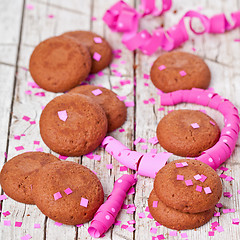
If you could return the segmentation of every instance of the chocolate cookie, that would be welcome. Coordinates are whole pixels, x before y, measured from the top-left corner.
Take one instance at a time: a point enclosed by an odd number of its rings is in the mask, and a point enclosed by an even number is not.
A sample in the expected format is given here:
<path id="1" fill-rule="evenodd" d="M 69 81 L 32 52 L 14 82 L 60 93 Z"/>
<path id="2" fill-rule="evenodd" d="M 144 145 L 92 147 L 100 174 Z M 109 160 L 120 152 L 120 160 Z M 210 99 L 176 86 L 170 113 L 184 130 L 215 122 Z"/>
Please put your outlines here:
<path id="1" fill-rule="evenodd" d="M 197 228 L 203 225 L 209 221 L 213 216 L 215 208 L 215 207 L 212 208 L 206 211 L 198 213 L 187 213 L 181 212 L 167 206 L 159 200 L 154 190 L 153 189 L 149 196 L 148 203 L 149 209 L 151 214 L 156 221 L 165 226 L 172 229 L 181 230 L 192 229 Z M 154 201 L 155 203 L 157 206 L 154 205 Z"/>
<path id="2" fill-rule="evenodd" d="M 158 88 L 164 92 L 170 92 L 182 89 L 202 88 L 205 89 L 209 86 L 211 75 L 208 67 L 204 61 L 199 57 L 190 53 L 173 51 L 173 52 L 166 53 L 157 58 L 153 64 L 150 73 L 151 79 L 154 85 Z"/>
<path id="3" fill-rule="evenodd" d="M 0 182 L 1 186 L 6 194 L 13 199 L 19 202 L 30 204 L 34 204 L 32 193 L 32 187 L 33 181 L 36 175 L 40 168 L 41 168 L 47 164 L 54 162 L 60 162 L 60 160 L 51 154 L 38 152 L 27 152 L 16 156 L 5 163 L 1 171 L 0 176 Z"/>
<path id="4" fill-rule="evenodd" d="M 92 32 L 88 31 L 74 31 L 72 32 L 68 32 L 63 34 L 62 36 L 68 37 L 72 38 L 78 42 L 76 43 L 82 44 L 87 47 L 91 55 L 92 59 L 92 64 L 91 73 L 96 73 L 105 68 L 109 65 L 112 60 L 113 55 L 112 53 L 112 49 L 108 42 L 102 37 Z M 100 58 L 99 60 L 97 59 Z"/>
<path id="5" fill-rule="evenodd" d="M 107 119 L 104 110 L 90 98 L 84 95 L 78 94 L 65 94 L 55 98 L 47 104 L 42 113 L 40 119 L 40 133 L 43 140 L 50 149 L 64 156 L 80 156 L 89 153 L 98 147 L 107 133 Z"/>
<path id="6" fill-rule="evenodd" d="M 90 85 L 83 85 L 75 88 L 69 91 L 69 93 L 77 93 L 86 95 L 90 97 L 102 107 L 106 114 L 108 121 L 108 132 L 110 132 L 118 128 L 125 122 L 127 114 L 127 110 L 125 104 L 117 98 L 117 95 L 112 91 L 103 87 L 101 87 Z"/>
<path id="7" fill-rule="evenodd" d="M 222 187 L 220 179 L 216 172 L 209 166 L 197 160 L 191 159 L 184 159 L 171 162 L 167 164 L 157 173 L 154 183 L 154 188 L 155 192 L 160 200 L 166 205 L 179 211 L 183 212 L 194 213 L 203 212 L 214 208 L 215 204 L 219 201 L 222 193 Z"/>
<path id="8" fill-rule="evenodd" d="M 76 86 L 82 82 L 88 75 L 90 71 L 91 67 L 91 58 L 89 53 L 86 47 L 78 43 L 72 39 L 63 37 L 52 37 L 40 43 L 34 50 L 31 56 L 30 60 L 29 69 L 32 77 L 35 82 L 42 88 L 48 91 L 55 92 L 64 92 Z"/>
<path id="9" fill-rule="evenodd" d="M 34 182 L 33 187 L 34 202 L 41 211 L 44 214 L 53 220 L 62 223 L 70 225 L 82 224 L 91 220 L 97 210 L 103 202 L 104 198 L 103 189 L 101 183 L 95 174 L 87 168 L 77 163 L 67 161 L 65 162 L 60 162 L 52 163 L 40 170 Z"/>
<path id="10" fill-rule="evenodd" d="M 159 123 L 156 131 L 159 142 L 162 147 L 168 151 L 177 155 L 187 157 L 195 157 L 200 155 L 203 151 L 208 149 L 215 145 L 219 139 L 220 135 L 220 130 L 215 121 L 207 115 L 202 112 L 198 110 L 174 110 L 167 115 L 162 118 Z"/>

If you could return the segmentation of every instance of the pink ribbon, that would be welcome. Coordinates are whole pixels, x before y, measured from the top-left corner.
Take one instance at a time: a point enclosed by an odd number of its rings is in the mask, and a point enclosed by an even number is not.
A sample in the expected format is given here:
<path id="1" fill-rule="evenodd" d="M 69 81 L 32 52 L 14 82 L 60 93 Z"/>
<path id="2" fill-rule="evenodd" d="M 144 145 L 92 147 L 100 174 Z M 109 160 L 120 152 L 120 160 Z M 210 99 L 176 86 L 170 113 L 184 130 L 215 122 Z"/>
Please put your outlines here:
<path id="1" fill-rule="evenodd" d="M 240 128 L 239 125 L 240 121 L 237 108 L 228 100 L 208 90 L 198 89 L 193 88 L 192 90 L 179 90 L 174 92 L 161 94 L 161 105 L 175 105 L 179 103 L 185 102 L 198 104 L 212 108 L 222 113 L 224 117 L 224 128 L 222 129 L 220 138 L 218 142 L 211 148 L 203 152 L 201 156 L 195 158 L 207 164 L 216 170 L 217 168 L 229 158 L 234 150 L 237 141 Z"/>
<path id="2" fill-rule="evenodd" d="M 136 182 L 134 175 L 130 175 L 126 174 L 122 176 L 115 182 L 113 190 L 109 196 L 108 197 L 104 204 L 103 203 L 97 211 L 88 229 L 89 234 L 93 237 L 95 238 L 99 238 L 103 234 L 110 228 L 115 221 L 116 218 L 119 212 L 126 197 L 127 192 L 131 186 L 133 186 Z"/>
<path id="3" fill-rule="evenodd" d="M 128 49 L 132 51 L 137 49 L 141 50 L 144 54 L 151 55 L 160 47 L 164 50 L 169 51 L 179 46 L 183 43 L 188 40 L 189 37 L 184 22 L 184 18 L 190 18 L 190 28 L 195 34 L 212 33 L 222 33 L 236 28 L 240 26 L 240 10 L 231 14 L 232 21 L 232 25 L 228 22 L 224 14 L 219 14 L 215 15 L 210 18 L 196 11 L 187 11 L 178 23 L 166 31 L 161 27 L 153 31 L 152 36 L 146 29 L 138 33 L 138 27 L 140 19 L 147 15 L 151 14 L 155 16 L 161 15 L 170 9 L 172 4 L 171 0 L 162 0 L 162 10 L 157 9 L 155 5 L 155 0 L 142 0 L 141 2 L 140 9 L 144 12 L 140 13 L 123 1 L 119 1 L 106 11 L 103 17 L 104 22 L 107 24 L 112 31 L 123 32 L 122 41 Z M 201 22 L 204 29 L 202 32 L 196 32 L 192 26 L 192 18 L 198 18 Z"/>

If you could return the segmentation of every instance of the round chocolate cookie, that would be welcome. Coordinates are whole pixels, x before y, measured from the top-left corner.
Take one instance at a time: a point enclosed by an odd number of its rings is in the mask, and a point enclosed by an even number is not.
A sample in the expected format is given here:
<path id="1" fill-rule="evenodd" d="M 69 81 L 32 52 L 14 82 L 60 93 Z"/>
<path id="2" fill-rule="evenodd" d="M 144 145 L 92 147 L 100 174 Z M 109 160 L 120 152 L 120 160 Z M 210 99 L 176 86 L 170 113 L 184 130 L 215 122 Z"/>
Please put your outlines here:
<path id="1" fill-rule="evenodd" d="M 55 92 L 64 92 L 76 86 L 82 82 L 88 75 L 90 71 L 91 67 L 91 58 L 89 53 L 86 47 L 77 43 L 73 39 L 62 37 L 52 37 L 40 43 L 34 50 L 31 56 L 29 66 L 29 70 L 34 81 L 42 88 L 48 91 Z"/>
<path id="2" fill-rule="evenodd" d="M 148 203 L 149 209 L 151 214 L 156 221 L 165 226 L 172 229 L 181 230 L 192 229 L 197 228 L 203 225 L 209 221 L 213 216 L 215 208 L 215 207 L 212 208 L 206 211 L 198 213 L 187 213 L 181 212 L 167 206 L 159 200 L 154 190 L 153 189 L 149 196 Z M 154 202 L 157 202 L 157 207 L 153 207 Z"/>
<path id="3" fill-rule="evenodd" d="M 166 205 L 179 211 L 183 212 L 194 213 L 203 212 L 213 208 L 220 198 L 222 193 L 222 185 L 219 177 L 215 171 L 209 166 L 197 160 L 191 159 L 183 159 L 171 162 L 167 164 L 161 169 L 160 169 L 155 178 L 154 184 L 154 188 L 155 192 L 160 200 Z M 182 180 L 177 180 L 177 178 L 184 179 Z"/>
<path id="4" fill-rule="evenodd" d="M 103 203 L 104 197 L 103 189 L 101 183 L 95 174 L 89 169 L 77 163 L 67 161 L 63 162 L 52 163 L 47 166 L 42 168 L 37 175 L 33 185 L 33 190 L 34 202 L 41 211 L 44 214 L 53 220 L 62 223 L 70 225 L 75 225 L 84 223 L 90 221 L 99 207 Z"/>
<path id="5" fill-rule="evenodd" d="M 209 85 L 211 77 L 211 74 L 208 67 L 204 61 L 199 57 L 190 53 L 173 51 L 173 52 L 166 53 L 157 58 L 153 64 L 151 70 L 150 74 L 152 82 L 156 87 L 164 92 L 170 92 L 182 89 L 202 88 L 206 89 Z"/>
<path id="6" fill-rule="evenodd" d="M 90 97 L 102 107 L 106 114 L 108 121 L 108 132 L 110 132 L 120 127 L 125 122 L 127 114 L 127 110 L 125 104 L 117 98 L 117 95 L 112 91 L 103 87 L 101 87 L 90 85 L 83 85 L 75 88 L 69 91 L 69 93 L 77 93 L 86 95 Z M 97 95 L 94 95 L 93 90 L 97 91 L 96 90 L 101 94 Z M 94 94 L 98 94 L 97 92 Z"/>
<path id="7" fill-rule="evenodd" d="M 162 118 L 159 123 L 157 127 L 157 137 L 161 146 L 168 151 L 177 155 L 187 157 L 196 157 L 200 155 L 203 151 L 208 149 L 215 145 L 219 139 L 220 135 L 220 130 L 215 121 L 207 115 L 202 112 L 198 110 L 174 110 Z"/>
<path id="8" fill-rule="evenodd" d="M 101 106 L 96 103 L 90 98 L 81 94 L 65 94 L 55 98 L 47 104 L 42 113 L 40 119 L 40 133 L 43 140 L 50 149 L 64 156 L 80 156 L 89 153 L 98 147 L 107 133 L 107 120 L 106 115 Z"/>
<path id="9" fill-rule="evenodd" d="M 19 202 L 30 204 L 34 204 L 32 193 L 32 187 L 33 181 L 36 175 L 40 168 L 41 168 L 47 164 L 54 162 L 60 162 L 60 160 L 51 154 L 38 152 L 27 152 L 22 154 L 21 154 L 14 157 L 5 163 L 1 171 L 0 176 L 0 182 L 1 186 L 6 194 L 13 199 Z"/>
<path id="10" fill-rule="evenodd" d="M 96 73 L 105 68 L 111 63 L 113 55 L 112 53 L 112 49 L 108 42 L 102 37 L 92 32 L 88 31 L 71 31 L 73 32 L 68 32 L 63 34 L 62 36 L 69 37 L 75 39 L 77 43 L 82 44 L 87 47 L 89 51 L 92 58 L 92 64 L 91 73 Z M 100 55 L 100 60 L 96 59 L 94 55 L 96 53 Z"/>

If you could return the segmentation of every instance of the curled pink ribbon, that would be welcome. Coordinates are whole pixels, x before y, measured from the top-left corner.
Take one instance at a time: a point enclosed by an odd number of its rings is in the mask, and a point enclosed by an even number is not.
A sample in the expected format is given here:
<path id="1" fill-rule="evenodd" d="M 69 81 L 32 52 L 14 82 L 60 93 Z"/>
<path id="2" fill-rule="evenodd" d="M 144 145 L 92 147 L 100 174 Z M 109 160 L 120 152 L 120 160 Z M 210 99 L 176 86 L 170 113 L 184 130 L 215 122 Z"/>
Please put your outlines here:
<path id="1" fill-rule="evenodd" d="M 142 14 L 138 12 L 123 1 L 119 1 L 106 11 L 103 17 L 104 22 L 107 24 L 112 31 L 123 32 L 122 41 L 128 49 L 132 51 L 137 49 L 141 50 L 144 54 L 151 55 L 160 47 L 164 50 L 169 51 L 176 48 L 189 39 L 189 38 L 184 21 L 185 18 L 190 18 L 190 28 L 195 34 L 212 33 L 222 33 L 236 28 L 240 26 L 240 11 L 234 12 L 231 14 L 232 24 L 228 22 L 224 14 L 219 14 L 215 15 L 210 18 L 196 11 L 187 11 L 177 24 L 165 31 L 162 27 L 159 28 L 153 31 L 152 35 L 146 30 L 138 32 L 138 27 L 140 19 L 147 15 L 151 14 L 155 16 L 162 14 L 170 9 L 172 4 L 171 0 L 162 0 L 162 10 L 158 10 L 155 5 L 155 0 L 142 0 L 140 8 L 143 12 Z M 198 18 L 201 22 L 204 29 L 202 32 L 196 32 L 192 26 L 192 18 Z"/>

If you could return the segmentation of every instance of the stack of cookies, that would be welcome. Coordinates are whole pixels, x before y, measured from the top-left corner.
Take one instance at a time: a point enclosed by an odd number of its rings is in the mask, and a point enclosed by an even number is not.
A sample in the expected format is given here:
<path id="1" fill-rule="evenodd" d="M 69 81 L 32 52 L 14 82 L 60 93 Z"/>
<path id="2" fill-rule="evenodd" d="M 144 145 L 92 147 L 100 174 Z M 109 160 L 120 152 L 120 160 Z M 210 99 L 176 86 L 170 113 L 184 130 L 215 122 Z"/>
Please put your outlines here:
<path id="1" fill-rule="evenodd" d="M 154 187 L 149 197 L 148 203 L 150 212 L 154 219 L 161 224 L 169 228 L 178 230 L 191 229 L 199 227 L 205 224 L 212 218 L 215 209 L 215 205 L 220 199 L 222 192 L 222 187 L 220 179 L 216 172 L 209 166 L 199 161 L 192 159 L 183 159 L 174 161 L 164 166 L 157 174 L 154 183 Z"/>

